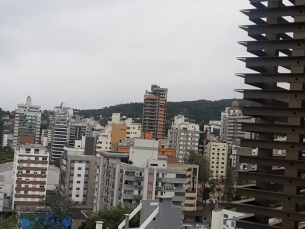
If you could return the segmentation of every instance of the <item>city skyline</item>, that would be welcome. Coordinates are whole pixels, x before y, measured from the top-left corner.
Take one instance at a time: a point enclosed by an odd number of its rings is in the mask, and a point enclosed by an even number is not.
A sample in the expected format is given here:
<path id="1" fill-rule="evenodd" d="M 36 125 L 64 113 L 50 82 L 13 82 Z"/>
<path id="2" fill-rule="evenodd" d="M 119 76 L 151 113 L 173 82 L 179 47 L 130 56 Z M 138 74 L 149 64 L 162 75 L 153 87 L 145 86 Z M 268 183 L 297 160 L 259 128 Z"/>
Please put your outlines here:
<path id="1" fill-rule="evenodd" d="M 134 0 L 127 3 L 118 1 L 107 2 L 93 1 L 85 2 L 77 1 L 62 3 L 55 1 L 38 4 L 33 1 L 17 3 L 9 1 L 0 1 L 0 29 L 2 52 L 0 56 L 0 66 L 1 78 L 5 83 L 0 84 L 0 97 L 5 98 L 0 105 L 4 110 L 14 110 L 16 105 L 29 95 L 33 98 L 33 103 L 43 105 L 43 109 L 51 109 L 63 101 L 69 106 L 81 109 L 96 109 L 116 104 L 132 102 L 142 102 L 143 92 L 153 83 L 169 88 L 169 101 L 187 101 L 203 99 L 216 100 L 227 98 L 241 98 L 241 94 L 234 92 L 234 89 L 243 88 L 243 79 L 233 75 L 244 70 L 244 64 L 235 59 L 245 55 L 245 49 L 236 43 L 240 40 L 246 40 L 246 33 L 237 27 L 241 24 L 247 24 L 247 18 L 238 10 L 251 7 L 248 1 L 240 0 L 224 2 L 221 8 L 214 1 L 208 5 L 201 1 L 186 2 L 182 1 L 138 1 Z M 15 92 L 5 96 L 10 92 L 7 85 L 14 85 Z M 224 21 L 219 15 L 227 15 L 228 19 Z M 190 87 L 185 90 L 185 82 L 190 82 Z M 120 93 L 113 93 L 114 87 Z"/>

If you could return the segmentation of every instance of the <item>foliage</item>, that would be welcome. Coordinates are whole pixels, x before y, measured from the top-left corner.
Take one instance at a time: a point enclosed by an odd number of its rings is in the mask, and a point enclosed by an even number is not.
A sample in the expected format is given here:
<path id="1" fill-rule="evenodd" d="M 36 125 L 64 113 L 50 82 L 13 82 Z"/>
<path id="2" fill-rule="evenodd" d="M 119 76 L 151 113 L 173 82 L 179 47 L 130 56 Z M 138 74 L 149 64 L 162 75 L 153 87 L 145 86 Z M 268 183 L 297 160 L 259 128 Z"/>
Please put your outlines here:
<path id="1" fill-rule="evenodd" d="M 53 165 L 59 168 L 60 168 L 60 158 L 58 158 L 54 160 L 49 162 L 50 165 Z"/>
<path id="2" fill-rule="evenodd" d="M 202 197 L 202 202 L 203 200 L 205 205 L 207 199 L 209 199 L 209 189 L 207 186 L 207 184 L 211 176 L 211 172 L 208 158 L 205 156 L 193 150 L 190 150 L 184 159 L 184 162 L 187 164 L 194 164 L 199 165 L 198 180 L 198 192 L 200 193 Z"/>
<path id="3" fill-rule="evenodd" d="M 2 222 L 0 224 L 0 228 L 7 229 L 16 229 L 18 224 L 18 220 L 15 215 L 11 215 Z"/>
<path id="4" fill-rule="evenodd" d="M 220 120 L 221 111 L 225 111 L 225 107 L 230 107 L 233 101 L 237 101 L 240 103 L 240 107 L 246 106 L 248 105 L 257 106 L 257 104 L 253 102 L 248 101 L 241 99 L 225 99 L 216 101 L 201 100 L 193 101 L 171 102 L 167 102 L 167 119 L 173 118 L 180 113 L 181 110 L 184 110 L 183 114 L 187 117 L 191 119 L 195 119 L 200 125 L 204 119 L 204 123 L 208 123 L 209 120 Z M 123 115 L 130 117 L 142 117 L 143 105 L 142 103 L 130 103 L 126 104 L 121 104 L 100 109 L 83 110 L 79 110 L 79 114 L 88 117 L 93 117 L 102 115 L 104 117 L 111 117 L 112 113 L 120 112 Z"/>
<path id="5" fill-rule="evenodd" d="M 20 214 L 19 216 L 13 215 L 10 216 L 0 223 L 0 228 L 3 229 L 15 229 L 19 228 L 26 229 L 42 229 L 44 228 L 42 223 L 39 221 L 35 221 L 35 217 L 37 217 L 33 214 Z M 23 224 L 26 222 L 27 222 L 27 224 Z"/>
<path id="6" fill-rule="evenodd" d="M 14 153 L 13 149 L 8 146 L 4 146 L 6 147 L 0 147 L 0 164 L 6 163 L 8 162 L 12 162 L 14 159 Z"/>
<path id="7" fill-rule="evenodd" d="M 133 210 L 133 208 L 129 207 L 123 207 L 120 205 L 117 206 L 111 209 L 107 209 L 101 210 L 97 213 L 94 215 L 90 217 L 84 222 L 82 224 L 79 228 L 80 229 L 95 229 L 95 225 L 96 225 L 95 221 L 102 221 L 104 222 L 103 227 L 103 229 L 107 228 L 112 229 L 117 229 L 119 224 L 125 219 L 124 213 L 125 214 L 130 214 Z M 140 219 L 140 215 L 136 214 L 132 219 L 130 222 L 129 226 L 132 227 L 139 227 Z"/>
<path id="8" fill-rule="evenodd" d="M 46 218 L 44 224 L 46 228 L 54 228 L 63 229 L 67 228 L 61 223 L 68 219 L 73 215 L 74 211 L 75 210 L 74 205 L 71 199 L 67 197 L 59 195 L 60 194 L 49 194 L 46 199 L 43 203 L 41 203 L 50 208 L 50 212 L 51 216 L 52 217 Z"/>

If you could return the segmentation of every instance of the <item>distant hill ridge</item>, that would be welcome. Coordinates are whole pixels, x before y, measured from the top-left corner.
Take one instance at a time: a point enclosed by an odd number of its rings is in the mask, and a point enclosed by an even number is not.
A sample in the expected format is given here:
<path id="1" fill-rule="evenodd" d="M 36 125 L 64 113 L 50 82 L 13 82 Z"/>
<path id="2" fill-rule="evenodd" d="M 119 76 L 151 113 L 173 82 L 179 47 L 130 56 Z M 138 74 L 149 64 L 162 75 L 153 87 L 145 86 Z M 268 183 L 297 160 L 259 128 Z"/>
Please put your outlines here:
<path id="1" fill-rule="evenodd" d="M 167 115 L 168 120 L 181 113 L 187 117 L 191 119 L 195 119 L 197 123 L 201 123 L 203 120 L 205 124 L 210 120 L 220 120 L 221 116 L 221 112 L 225 110 L 226 107 L 230 107 L 233 101 L 238 101 L 241 108 L 244 106 L 255 106 L 259 105 L 253 102 L 241 99 L 223 99 L 215 101 L 203 100 L 190 101 L 174 102 L 168 102 Z M 96 116 L 111 117 L 112 113 L 120 113 L 125 116 L 130 117 L 137 118 L 142 116 L 143 103 L 129 103 L 127 104 L 122 104 L 101 108 L 103 109 L 97 109 L 79 110 L 79 114 L 88 117 Z"/>

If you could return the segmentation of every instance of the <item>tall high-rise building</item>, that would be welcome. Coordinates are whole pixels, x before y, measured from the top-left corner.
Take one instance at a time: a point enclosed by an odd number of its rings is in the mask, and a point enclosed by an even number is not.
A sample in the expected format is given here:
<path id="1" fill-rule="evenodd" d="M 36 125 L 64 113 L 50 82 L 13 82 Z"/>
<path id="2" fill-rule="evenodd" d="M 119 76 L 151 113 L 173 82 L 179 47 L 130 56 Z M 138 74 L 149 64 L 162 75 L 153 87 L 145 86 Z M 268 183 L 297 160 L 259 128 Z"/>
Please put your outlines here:
<path id="1" fill-rule="evenodd" d="M 57 107 L 54 108 L 54 122 L 52 135 L 51 154 L 51 160 L 57 159 L 61 157 L 62 153 L 64 152 L 64 148 L 68 142 L 69 136 L 69 124 L 71 120 L 71 116 L 73 115 L 73 111 L 70 107 L 65 107 L 63 103 L 61 103 L 61 105 Z"/>
<path id="2" fill-rule="evenodd" d="M 165 125 L 166 121 L 167 101 L 167 95 L 168 89 L 166 88 L 160 88 L 160 87 L 156 85 L 152 85 L 151 87 L 151 91 L 149 93 L 147 90 L 144 96 L 143 110 L 142 119 L 142 131 L 145 132 L 153 132 L 153 138 L 158 139 L 165 138 Z"/>
<path id="3" fill-rule="evenodd" d="M 13 147 L 17 147 L 20 143 L 20 137 L 24 138 L 23 139 L 23 143 L 39 143 L 40 139 L 40 131 L 41 117 L 41 113 L 40 106 L 34 105 L 32 105 L 30 96 L 27 97 L 27 102 L 24 104 L 20 104 L 16 105 L 19 107 L 15 110 L 15 121 L 14 130 Z"/>
<path id="4" fill-rule="evenodd" d="M 196 151 L 198 150 L 199 138 L 199 126 L 197 123 L 196 125 L 194 120 L 190 120 L 182 115 L 178 115 L 180 116 L 175 116 L 175 117 L 170 129 L 168 131 L 168 136 L 170 147 L 176 149 L 176 156 L 179 162 L 183 162 L 184 161 L 184 157 L 188 154 L 188 151 L 192 150 Z"/>
<path id="5" fill-rule="evenodd" d="M 241 139 L 241 147 L 258 148 L 258 156 L 240 156 L 240 163 L 246 163 L 257 164 L 257 171 L 239 171 L 239 179 L 257 181 L 255 185 L 237 187 L 237 194 L 248 198 L 236 203 L 238 211 L 252 213 L 251 216 L 237 219 L 237 228 L 275 228 L 296 229 L 304 227 L 305 216 L 304 209 L 305 200 L 304 195 L 304 171 L 305 165 L 304 154 L 305 148 L 304 139 L 305 127 L 304 123 L 305 111 L 305 93 L 304 89 L 305 75 L 305 4 L 303 0 L 288 1 L 276 0 L 272 1 L 250 0 L 255 9 L 242 10 L 243 14 L 248 15 L 252 25 L 240 26 L 251 36 L 251 41 L 240 42 L 254 57 L 238 58 L 246 63 L 246 67 L 256 72 L 237 74 L 244 78 L 246 83 L 257 88 L 242 90 L 244 99 L 258 102 L 262 106 L 254 107 L 243 107 L 243 114 L 248 116 L 259 117 L 259 123 L 242 123 L 242 131 L 258 133 L 258 139 Z M 272 153 L 274 149 L 286 150 L 286 154 L 280 158 Z M 277 141 L 275 136 L 286 137 L 286 141 Z"/>

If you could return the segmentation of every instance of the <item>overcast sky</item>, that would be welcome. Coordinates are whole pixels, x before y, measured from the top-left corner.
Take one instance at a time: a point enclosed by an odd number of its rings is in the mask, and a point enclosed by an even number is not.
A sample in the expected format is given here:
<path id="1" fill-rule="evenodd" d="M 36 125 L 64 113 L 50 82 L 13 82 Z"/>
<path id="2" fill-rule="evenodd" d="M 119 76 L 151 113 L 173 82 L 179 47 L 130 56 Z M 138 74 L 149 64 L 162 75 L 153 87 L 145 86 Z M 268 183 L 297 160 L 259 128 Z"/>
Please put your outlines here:
<path id="1" fill-rule="evenodd" d="M 244 63 L 235 59 L 240 56 L 249 56 L 244 47 L 236 43 L 241 40 L 248 40 L 246 32 L 238 28 L 238 25 L 249 24 L 247 17 L 238 10 L 252 7 L 247 0 L 119 0 L 38 0 L 17 1 L 11 0 L 0 0 L 0 106 L 5 110 L 12 110 L 16 108 L 16 104 L 25 102 L 28 95 L 32 97 L 33 104 L 42 106 L 42 109 L 52 109 L 63 101 L 70 107 L 83 109 L 96 108 L 130 102 L 142 102 L 144 91 L 150 89 L 151 84 L 156 84 L 169 89 L 168 101 L 184 101 L 204 99 L 215 100 L 226 98 L 240 98 L 242 95 L 232 90 L 244 88 L 243 80 L 234 74 L 245 71 Z"/>

